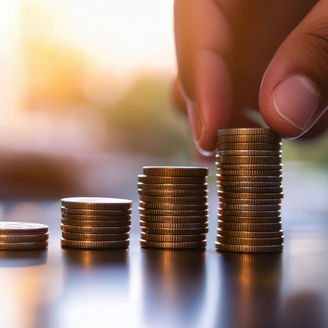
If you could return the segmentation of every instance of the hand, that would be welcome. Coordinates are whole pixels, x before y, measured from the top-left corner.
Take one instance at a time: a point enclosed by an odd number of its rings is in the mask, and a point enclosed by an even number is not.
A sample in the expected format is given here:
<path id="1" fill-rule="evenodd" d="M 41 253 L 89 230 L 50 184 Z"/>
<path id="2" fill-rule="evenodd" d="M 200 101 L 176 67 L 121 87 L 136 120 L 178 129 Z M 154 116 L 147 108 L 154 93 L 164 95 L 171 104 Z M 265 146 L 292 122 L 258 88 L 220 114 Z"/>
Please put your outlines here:
<path id="1" fill-rule="evenodd" d="M 174 86 L 174 97 L 180 108 L 188 114 L 197 148 L 202 151 L 210 152 L 215 148 L 216 132 L 219 128 L 232 127 L 253 127 L 258 125 L 246 115 L 246 108 L 259 108 L 263 118 L 270 127 L 283 137 L 292 138 L 318 135 L 328 127 L 327 101 L 328 97 L 328 1 L 296 0 L 175 0 L 175 15 L 174 20 L 178 70 L 178 77 Z"/>

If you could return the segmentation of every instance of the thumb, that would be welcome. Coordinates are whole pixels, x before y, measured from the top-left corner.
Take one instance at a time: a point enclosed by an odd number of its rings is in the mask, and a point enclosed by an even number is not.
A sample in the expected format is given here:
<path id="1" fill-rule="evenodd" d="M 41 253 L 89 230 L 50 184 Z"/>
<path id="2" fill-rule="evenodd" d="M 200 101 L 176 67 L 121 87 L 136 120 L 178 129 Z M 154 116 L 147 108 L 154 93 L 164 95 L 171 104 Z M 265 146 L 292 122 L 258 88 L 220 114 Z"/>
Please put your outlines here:
<path id="1" fill-rule="evenodd" d="M 291 33 L 278 49 L 265 73 L 260 90 L 259 99 L 259 105 L 262 116 L 268 125 L 279 134 L 283 137 L 290 138 L 296 138 L 303 135 L 311 129 L 319 120 L 328 108 L 327 104 L 328 100 L 328 1 L 321 0 Z"/>

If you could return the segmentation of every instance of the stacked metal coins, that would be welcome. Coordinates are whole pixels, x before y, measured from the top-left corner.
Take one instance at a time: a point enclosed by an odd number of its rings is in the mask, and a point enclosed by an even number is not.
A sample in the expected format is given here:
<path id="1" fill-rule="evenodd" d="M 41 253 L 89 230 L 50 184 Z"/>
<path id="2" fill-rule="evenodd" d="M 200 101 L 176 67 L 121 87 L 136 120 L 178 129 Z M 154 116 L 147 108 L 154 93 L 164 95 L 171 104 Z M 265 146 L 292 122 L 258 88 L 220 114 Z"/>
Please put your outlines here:
<path id="1" fill-rule="evenodd" d="M 220 206 L 218 214 L 219 219 L 216 248 L 221 251 L 225 251 L 249 253 L 280 252 L 283 248 L 283 234 L 281 224 L 281 199 L 283 195 L 282 189 L 281 138 L 271 130 L 264 128 L 224 129 L 218 131 L 218 147 L 216 159 Z"/>
<path id="2" fill-rule="evenodd" d="M 129 234 L 131 223 L 131 213 L 132 201 L 123 199 L 111 198 L 85 197 L 72 197 L 61 199 L 61 208 L 62 218 L 61 223 L 62 234 L 61 245 L 65 247 L 89 249 L 126 248 L 129 246 Z"/>
<path id="3" fill-rule="evenodd" d="M 0 222 L 0 250 L 36 250 L 45 249 L 48 245 L 48 226 L 41 224 L 36 223 L 16 222 L 6 222 L 2 221 L 4 222 Z"/>
<path id="4" fill-rule="evenodd" d="M 138 175 L 138 191 L 140 195 L 140 205 L 141 247 L 157 248 L 180 249 L 205 248 L 206 244 L 206 234 L 208 230 L 207 182 L 208 169 L 201 167 L 161 167 L 157 166 L 150 167 L 148 166 L 143 168 L 143 175 Z"/>

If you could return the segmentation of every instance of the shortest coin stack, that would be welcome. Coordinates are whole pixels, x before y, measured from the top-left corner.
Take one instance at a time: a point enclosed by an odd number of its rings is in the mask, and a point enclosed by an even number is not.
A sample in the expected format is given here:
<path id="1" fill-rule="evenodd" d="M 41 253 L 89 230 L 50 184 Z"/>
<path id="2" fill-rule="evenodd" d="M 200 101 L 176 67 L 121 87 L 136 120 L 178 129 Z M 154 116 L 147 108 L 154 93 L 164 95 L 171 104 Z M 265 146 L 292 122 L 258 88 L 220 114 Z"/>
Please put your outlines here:
<path id="1" fill-rule="evenodd" d="M 62 236 L 61 243 L 62 247 L 89 249 L 127 248 L 129 245 L 129 234 L 131 223 L 131 214 L 132 200 L 101 197 L 72 197 L 61 199 L 61 208 L 62 218 L 61 223 Z"/>
<path id="2" fill-rule="evenodd" d="M 207 182 L 208 169 L 201 167 L 175 167 L 156 166 L 152 167 L 143 167 L 143 175 L 138 175 L 138 190 L 140 197 L 140 206 L 141 246 L 147 248 L 185 249 L 204 248 L 206 245 L 206 234 L 208 230 Z"/>
<path id="3" fill-rule="evenodd" d="M 2 221 L 4 222 L 0 222 L 0 250 L 36 250 L 45 249 L 48 245 L 48 226 L 41 224 L 36 223 L 16 222 L 6 222 Z"/>

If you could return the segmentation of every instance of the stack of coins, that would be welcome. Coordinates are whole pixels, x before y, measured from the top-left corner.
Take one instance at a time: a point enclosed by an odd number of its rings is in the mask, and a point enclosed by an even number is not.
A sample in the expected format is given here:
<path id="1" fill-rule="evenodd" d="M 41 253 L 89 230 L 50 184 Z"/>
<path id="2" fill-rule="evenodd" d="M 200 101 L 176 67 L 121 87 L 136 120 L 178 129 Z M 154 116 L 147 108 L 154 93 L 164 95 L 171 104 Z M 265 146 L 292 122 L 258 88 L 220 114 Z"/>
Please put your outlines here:
<path id="1" fill-rule="evenodd" d="M 138 175 L 138 191 L 140 195 L 140 204 L 141 246 L 149 248 L 186 249 L 197 248 L 204 248 L 206 245 L 206 234 L 208 230 L 207 184 L 207 179 L 208 169 L 201 167 L 162 167 L 158 166 L 150 167 L 148 166 L 143 168 L 143 175 Z"/>
<path id="2" fill-rule="evenodd" d="M 61 225 L 62 233 L 61 246 L 65 247 L 89 249 L 126 248 L 129 246 L 129 234 L 131 223 L 131 213 L 132 201 L 123 199 L 94 197 L 72 197 L 70 198 L 63 198 L 61 201 L 62 224 Z"/>
<path id="3" fill-rule="evenodd" d="M 280 252 L 283 248 L 283 233 L 281 229 L 281 199 L 283 195 L 282 189 L 281 138 L 271 130 L 264 128 L 251 128 L 249 129 L 224 129 L 218 131 L 218 148 L 216 156 L 216 163 L 218 170 L 218 184 L 220 205 L 218 215 L 219 221 L 216 248 L 221 251 L 225 251 L 249 253 Z"/>
<path id="4" fill-rule="evenodd" d="M 36 250 L 45 249 L 48 245 L 48 226 L 42 224 L 21 222 L 6 222 L 2 221 L 4 222 L 0 222 L 0 250 Z"/>

